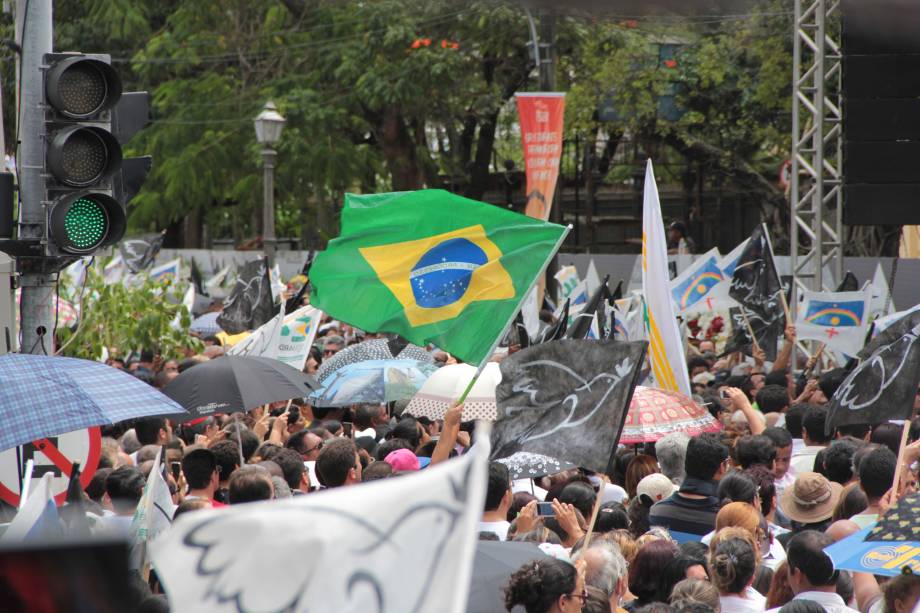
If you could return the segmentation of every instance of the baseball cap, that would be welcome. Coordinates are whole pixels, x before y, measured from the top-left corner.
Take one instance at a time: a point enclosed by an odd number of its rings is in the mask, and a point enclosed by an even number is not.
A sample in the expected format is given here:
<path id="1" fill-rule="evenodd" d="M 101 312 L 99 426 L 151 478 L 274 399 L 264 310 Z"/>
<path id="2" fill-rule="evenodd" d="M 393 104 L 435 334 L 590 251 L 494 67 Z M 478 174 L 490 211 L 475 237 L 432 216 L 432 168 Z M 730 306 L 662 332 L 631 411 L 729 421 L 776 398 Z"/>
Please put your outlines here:
<path id="1" fill-rule="evenodd" d="M 654 503 L 668 498 L 677 488 L 668 477 L 661 473 L 653 473 L 643 478 L 638 484 L 636 490 L 637 496 L 648 496 Z"/>
<path id="2" fill-rule="evenodd" d="M 407 449 L 399 449 L 389 453 L 384 460 L 386 463 L 390 464 L 394 471 L 416 471 L 420 469 L 420 463 L 418 457 L 411 451 Z"/>
<path id="3" fill-rule="evenodd" d="M 785 489 L 781 497 L 781 507 L 784 515 L 794 521 L 807 524 L 825 521 L 831 517 L 839 499 L 843 488 L 839 483 L 829 481 L 823 475 L 813 472 L 806 472 L 798 475 L 792 486 Z"/>

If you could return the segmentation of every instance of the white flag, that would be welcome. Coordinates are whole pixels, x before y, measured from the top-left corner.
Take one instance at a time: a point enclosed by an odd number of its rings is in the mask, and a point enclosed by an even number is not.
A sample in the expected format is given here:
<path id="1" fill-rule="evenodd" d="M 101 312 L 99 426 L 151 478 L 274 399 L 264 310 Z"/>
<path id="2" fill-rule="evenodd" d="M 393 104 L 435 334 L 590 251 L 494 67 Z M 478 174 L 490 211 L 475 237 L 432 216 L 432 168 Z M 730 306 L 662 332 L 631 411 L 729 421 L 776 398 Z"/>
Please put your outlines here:
<path id="1" fill-rule="evenodd" d="M 208 294 L 213 294 L 215 290 L 223 286 L 224 283 L 231 271 L 231 266 L 226 266 L 205 282 L 205 289 Z"/>
<path id="2" fill-rule="evenodd" d="M 282 303 L 281 312 L 246 338 L 235 345 L 227 353 L 231 355 L 245 355 L 272 358 L 283 362 L 298 370 L 302 370 L 306 363 L 322 317 L 322 312 L 311 306 L 302 307 L 290 313 L 284 314 L 284 306 Z"/>
<path id="3" fill-rule="evenodd" d="M 41 540 L 62 536 L 63 528 L 51 490 L 52 473 L 44 473 L 39 483 L 29 495 L 27 500 L 18 511 L 0 539 L 3 543 Z"/>
<path id="4" fill-rule="evenodd" d="M 561 267 L 554 276 L 555 279 L 559 285 L 559 297 L 558 304 L 564 303 L 566 299 L 572 297 L 578 288 L 580 283 L 576 268 L 570 265 Z"/>
<path id="5" fill-rule="evenodd" d="M 286 290 L 286 285 L 283 283 L 280 270 L 280 266 L 277 261 L 270 271 L 272 298 L 277 301 L 279 297 L 283 297 L 283 294 Z"/>
<path id="6" fill-rule="evenodd" d="M 128 271 L 127 267 L 121 255 L 119 254 L 106 264 L 103 270 L 103 277 L 105 284 L 112 284 L 120 282 Z"/>
<path id="7" fill-rule="evenodd" d="M 728 291 L 730 287 L 731 277 L 725 277 L 719 265 L 720 259 L 718 249 L 715 248 L 701 256 L 670 283 L 671 292 L 676 311 L 680 313 L 726 309 L 736 305 L 735 301 L 728 296 Z"/>
<path id="8" fill-rule="evenodd" d="M 133 517 L 129 532 L 133 537 L 131 556 L 131 568 L 141 568 L 146 561 L 147 546 L 170 527 L 176 508 L 172 500 L 168 486 L 160 470 L 162 447 L 160 447 L 154 460 L 153 466 L 147 480 L 144 490 Z"/>
<path id="9" fill-rule="evenodd" d="M 593 258 L 589 261 L 589 265 L 587 270 L 585 279 L 587 295 L 592 296 L 601 285 L 601 280 L 597 271 Z"/>
<path id="10" fill-rule="evenodd" d="M 658 193 L 651 160 L 649 158 L 646 169 L 643 202 L 642 266 L 643 293 L 646 304 L 646 327 L 649 340 L 649 360 L 655 381 L 660 388 L 690 396 L 691 391 L 683 345 L 671 298 L 668 268 L 667 246 Z"/>
<path id="11" fill-rule="evenodd" d="M 881 317 L 892 314 L 897 310 L 890 296 L 890 288 L 880 263 L 877 264 L 874 276 L 868 287 L 871 293 L 870 310 L 869 322 Z"/>
<path id="12" fill-rule="evenodd" d="M 539 332 L 540 327 L 539 308 L 537 294 L 537 287 L 535 286 L 530 289 L 523 302 L 521 308 L 523 323 L 528 335 L 532 338 L 535 338 Z"/>
<path id="13" fill-rule="evenodd" d="M 797 311 L 796 330 L 798 338 L 823 341 L 829 348 L 853 356 L 863 347 L 867 331 L 870 295 L 867 291 L 847 292 L 813 292 L 802 289 L 799 293 L 799 305 Z"/>
<path id="14" fill-rule="evenodd" d="M 402 613 L 432 611 L 456 613 L 465 612 L 478 527 L 484 501 L 489 450 L 488 437 L 477 428 L 477 442 L 467 454 L 405 477 L 331 489 L 306 496 L 240 505 L 218 510 L 205 509 L 181 516 L 172 528 L 151 545 L 152 561 L 169 597 L 173 612 L 314 611 Z"/>
<path id="15" fill-rule="evenodd" d="M 259 357 L 277 359 L 278 347 L 280 340 L 280 335 L 285 316 L 284 309 L 285 305 L 282 301 L 279 313 L 270 320 L 255 330 L 243 340 L 238 342 L 225 352 L 229 355 Z"/>

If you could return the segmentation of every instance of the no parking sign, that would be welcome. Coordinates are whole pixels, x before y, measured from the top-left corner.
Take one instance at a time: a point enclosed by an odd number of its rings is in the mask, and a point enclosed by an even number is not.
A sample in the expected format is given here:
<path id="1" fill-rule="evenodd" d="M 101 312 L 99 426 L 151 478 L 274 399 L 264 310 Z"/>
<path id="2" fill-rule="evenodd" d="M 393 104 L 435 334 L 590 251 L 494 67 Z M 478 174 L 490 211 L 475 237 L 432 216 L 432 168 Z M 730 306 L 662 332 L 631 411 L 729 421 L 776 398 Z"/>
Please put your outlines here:
<path id="1" fill-rule="evenodd" d="M 81 485 L 84 490 L 92 478 L 98 466 L 101 453 L 101 434 L 98 426 L 50 437 L 42 438 L 20 447 L 18 459 L 16 447 L 0 452 L 0 499 L 15 507 L 19 505 L 20 491 L 20 474 L 24 473 L 28 460 L 32 458 L 34 465 L 32 476 L 33 480 L 37 480 L 47 473 L 52 473 L 52 492 L 58 505 L 64 501 L 73 462 L 79 462 L 81 471 Z"/>

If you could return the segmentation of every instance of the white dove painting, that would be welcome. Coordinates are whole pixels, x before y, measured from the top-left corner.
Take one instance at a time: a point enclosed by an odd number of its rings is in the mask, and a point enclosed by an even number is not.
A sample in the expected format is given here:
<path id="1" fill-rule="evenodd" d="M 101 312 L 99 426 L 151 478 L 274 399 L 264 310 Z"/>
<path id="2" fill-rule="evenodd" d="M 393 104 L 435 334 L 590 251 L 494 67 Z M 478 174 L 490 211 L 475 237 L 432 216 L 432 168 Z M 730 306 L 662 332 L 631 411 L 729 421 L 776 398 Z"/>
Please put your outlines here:
<path id="1" fill-rule="evenodd" d="M 466 455 L 408 476 L 331 490 L 285 500 L 246 504 L 226 509 L 197 511 L 181 518 L 151 546 L 153 565 L 162 580 L 173 612 L 306 613 L 322 612 L 403 613 L 432 611 L 460 613 L 465 610 L 476 538 L 476 527 L 484 501 L 489 444 L 487 434 Z"/>

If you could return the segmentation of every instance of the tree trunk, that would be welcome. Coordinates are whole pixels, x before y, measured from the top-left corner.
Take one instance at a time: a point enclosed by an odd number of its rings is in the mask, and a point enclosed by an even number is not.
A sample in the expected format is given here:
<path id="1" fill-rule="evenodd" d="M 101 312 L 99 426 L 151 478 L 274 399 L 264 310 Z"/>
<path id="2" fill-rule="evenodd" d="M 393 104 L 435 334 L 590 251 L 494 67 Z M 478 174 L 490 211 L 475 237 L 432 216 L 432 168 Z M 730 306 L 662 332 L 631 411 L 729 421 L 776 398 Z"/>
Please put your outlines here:
<path id="1" fill-rule="evenodd" d="M 420 189 L 425 185 L 424 172 L 419 160 L 416 145 L 411 136 L 400 112 L 395 107 L 387 107 L 379 118 L 376 128 L 376 136 L 386 160 L 386 164 L 391 176 L 392 186 L 393 191 L 404 191 Z"/>

